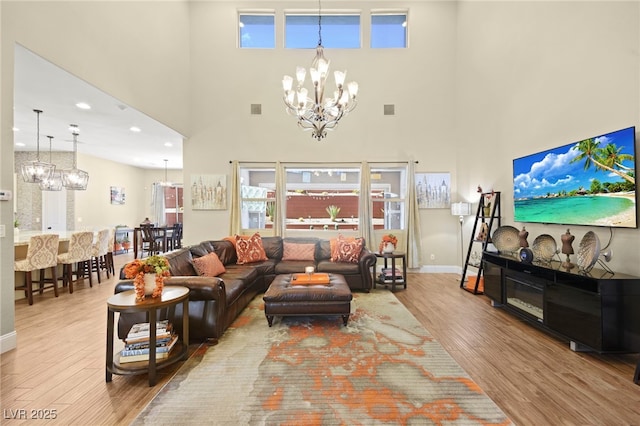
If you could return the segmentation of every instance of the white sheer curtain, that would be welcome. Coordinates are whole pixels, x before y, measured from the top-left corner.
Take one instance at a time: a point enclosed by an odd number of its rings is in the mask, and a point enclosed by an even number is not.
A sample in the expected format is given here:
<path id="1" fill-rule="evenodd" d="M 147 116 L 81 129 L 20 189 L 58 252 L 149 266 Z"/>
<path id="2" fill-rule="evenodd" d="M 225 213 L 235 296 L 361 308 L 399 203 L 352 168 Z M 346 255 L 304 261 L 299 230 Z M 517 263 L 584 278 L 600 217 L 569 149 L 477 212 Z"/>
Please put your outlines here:
<path id="1" fill-rule="evenodd" d="M 415 180 L 415 161 L 410 161 L 408 169 L 408 203 L 409 201 L 407 220 L 407 260 L 409 268 L 419 268 L 421 265 L 421 236 L 418 204 Z"/>
<path id="2" fill-rule="evenodd" d="M 276 200 L 276 206 L 274 222 L 274 236 L 284 236 L 284 231 L 286 228 L 286 216 L 284 207 L 286 202 L 286 175 L 285 168 L 279 161 L 276 162 L 275 177 L 276 190 L 275 194 Z"/>
<path id="3" fill-rule="evenodd" d="M 241 228 L 241 200 L 239 187 L 240 183 L 240 166 L 238 161 L 234 160 L 232 163 L 231 195 L 230 216 L 230 235 L 240 234 Z"/>
<path id="4" fill-rule="evenodd" d="M 373 225 L 371 211 L 372 213 L 371 200 L 371 193 L 370 189 L 371 185 L 371 173 L 369 164 L 364 160 L 361 165 L 360 176 L 360 201 L 358 209 L 359 225 L 359 232 L 360 236 L 364 237 L 366 245 L 370 250 L 375 250 L 375 245 L 373 241 Z"/>
<path id="5" fill-rule="evenodd" d="M 165 210 L 165 205 L 164 186 L 160 183 L 153 183 L 152 188 L 152 198 L 151 202 L 152 214 L 152 222 L 159 226 L 166 225 Z"/>

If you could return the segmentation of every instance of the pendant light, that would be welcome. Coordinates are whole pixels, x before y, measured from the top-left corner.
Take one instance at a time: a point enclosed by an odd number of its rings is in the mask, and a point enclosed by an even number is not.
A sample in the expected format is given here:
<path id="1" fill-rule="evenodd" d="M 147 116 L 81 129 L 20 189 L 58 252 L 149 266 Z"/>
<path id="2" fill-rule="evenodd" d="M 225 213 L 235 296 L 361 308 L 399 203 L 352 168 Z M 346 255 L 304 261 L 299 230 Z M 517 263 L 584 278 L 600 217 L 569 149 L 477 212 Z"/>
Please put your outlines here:
<path id="1" fill-rule="evenodd" d="M 62 185 L 69 190 L 86 190 L 88 182 L 89 176 L 87 172 L 82 170 L 77 169 L 77 137 L 79 133 L 79 129 L 77 125 L 71 123 L 70 127 L 73 137 L 73 168 L 62 171 Z"/>
<path id="2" fill-rule="evenodd" d="M 165 162 L 165 178 L 163 182 L 160 182 L 160 185 L 163 186 L 171 186 L 171 182 L 168 181 L 167 171 L 167 167 L 168 159 L 164 159 L 163 161 Z"/>
<path id="3" fill-rule="evenodd" d="M 32 183 L 38 183 L 49 178 L 55 169 L 55 165 L 51 164 L 52 163 L 41 162 L 39 158 L 39 140 L 40 126 L 39 126 L 41 110 L 33 109 L 37 116 L 37 143 L 36 160 L 24 162 L 21 166 L 21 174 L 25 182 Z"/>
<path id="4" fill-rule="evenodd" d="M 41 190 L 46 191 L 62 191 L 62 181 L 61 172 L 54 170 L 50 177 L 39 182 L 39 186 Z M 49 163 L 52 163 L 52 142 L 53 136 L 47 136 L 49 139 Z"/>

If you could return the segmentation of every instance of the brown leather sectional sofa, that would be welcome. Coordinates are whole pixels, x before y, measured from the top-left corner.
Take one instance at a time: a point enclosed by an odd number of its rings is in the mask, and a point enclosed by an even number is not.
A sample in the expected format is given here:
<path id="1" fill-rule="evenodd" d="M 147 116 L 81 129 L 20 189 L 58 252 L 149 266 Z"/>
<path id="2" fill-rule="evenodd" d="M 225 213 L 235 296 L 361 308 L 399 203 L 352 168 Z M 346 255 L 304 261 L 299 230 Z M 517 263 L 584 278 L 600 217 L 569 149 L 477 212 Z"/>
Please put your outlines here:
<path id="1" fill-rule="evenodd" d="M 376 263 L 376 256 L 365 247 L 361 252 L 358 263 L 334 262 L 330 260 L 330 240 L 315 238 L 302 238 L 262 237 L 262 242 L 268 260 L 242 265 L 238 265 L 234 244 L 227 240 L 206 241 L 168 253 L 164 256 L 169 260 L 171 276 L 164 285 L 178 285 L 190 288 L 189 303 L 189 320 L 190 340 L 218 339 L 250 301 L 259 294 L 265 292 L 276 275 L 282 274 L 304 272 L 304 268 L 314 263 L 317 272 L 336 273 L 343 275 L 351 290 L 368 292 L 373 286 L 371 269 Z M 214 251 L 225 266 L 226 272 L 218 277 L 210 277 L 198 276 L 193 264 L 193 258 L 203 256 Z M 283 260 L 283 242 L 303 244 L 315 243 L 315 261 Z M 123 339 L 132 325 L 146 320 L 142 314 L 121 314 L 118 326 L 118 336 Z M 158 318 L 169 317 L 177 331 L 181 329 L 182 308 L 180 304 L 173 313 L 162 312 Z M 125 280 L 118 283 L 115 288 L 115 294 L 134 288 L 132 280 Z"/>

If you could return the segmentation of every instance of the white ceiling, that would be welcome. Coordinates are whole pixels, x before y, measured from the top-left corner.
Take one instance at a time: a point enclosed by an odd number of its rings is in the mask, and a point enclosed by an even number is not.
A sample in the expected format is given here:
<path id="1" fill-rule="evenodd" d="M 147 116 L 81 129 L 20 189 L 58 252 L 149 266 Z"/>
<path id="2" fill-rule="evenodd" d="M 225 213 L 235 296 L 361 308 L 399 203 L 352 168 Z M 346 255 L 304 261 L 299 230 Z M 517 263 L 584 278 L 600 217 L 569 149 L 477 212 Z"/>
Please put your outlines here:
<path id="1" fill-rule="evenodd" d="M 44 111 L 40 116 L 40 159 L 48 162 L 49 136 L 53 136 L 52 151 L 73 151 L 73 137 L 69 129 L 69 124 L 78 124 L 80 131 L 78 138 L 78 152 L 96 157 L 147 169 L 164 168 L 167 159 L 167 169 L 182 169 L 182 135 L 123 103 L 26 49 L 16 45 L 14 96 L 14 129 L 14 150 L 19 151 L 36 151 L 37 141 L 37 114 L 32 110 L 37 109 Z M 82 110 L 75 105 L 80 102 L 85 102 L 91 106 L 91 110 Z M 139 127 L 140 132 L 130 131 L 131 126 Z"/>

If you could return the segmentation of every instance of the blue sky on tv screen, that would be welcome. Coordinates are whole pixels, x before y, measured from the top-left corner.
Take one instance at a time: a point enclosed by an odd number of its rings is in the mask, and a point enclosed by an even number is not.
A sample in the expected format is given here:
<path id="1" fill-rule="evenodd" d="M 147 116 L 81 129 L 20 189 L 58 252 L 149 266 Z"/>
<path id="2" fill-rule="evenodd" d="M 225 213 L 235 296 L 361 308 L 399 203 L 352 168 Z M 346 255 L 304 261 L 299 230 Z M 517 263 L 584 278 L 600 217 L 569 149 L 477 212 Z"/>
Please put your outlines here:
<path id="1" fill-rule="evenodd" d="M 624 180 L 615 174 L 605 170 L 596 170 L 594 166 L 584 170 L 585 159 L 571 163 L 574 158 L 580 155 L 580 151 L 573 149 L 579 142 L 578 142 L 513 160 L 514 192 L 514 199 L 530 198 L 545 195 L 549 193 L 556 194 L 560 191 L 564 190 L 568 192 L 582 187 L 589 191 L 592 179 L 598 179 L 601 183 L 610 182 L 620 182 Z M 635 127 L 629 127 L 594 138 L 599 148 L 603 148 L 610 143 L 621 149 L 620 153 L 627 154 L 635 156 Z M 626 161 L 622 164 L 635 172 L 634 161 Z"/>

